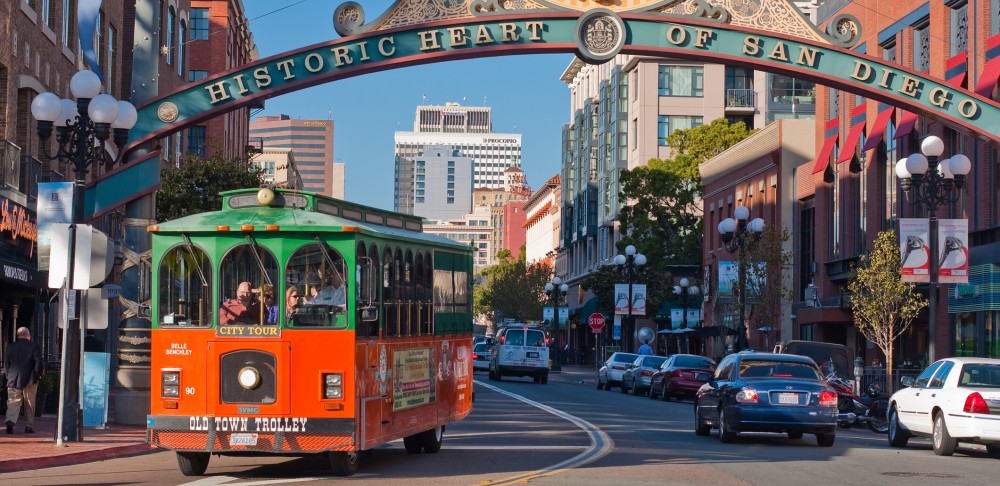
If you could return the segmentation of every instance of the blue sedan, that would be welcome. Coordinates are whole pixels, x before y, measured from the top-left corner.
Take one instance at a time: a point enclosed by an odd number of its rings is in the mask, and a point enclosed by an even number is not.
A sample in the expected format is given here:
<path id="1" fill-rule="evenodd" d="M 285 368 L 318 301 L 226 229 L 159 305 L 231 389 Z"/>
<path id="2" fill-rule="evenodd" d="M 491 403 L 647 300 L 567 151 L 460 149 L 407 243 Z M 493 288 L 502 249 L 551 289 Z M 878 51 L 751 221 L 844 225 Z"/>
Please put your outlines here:
<path id="1" fill-rule="evenodd" d="M 832 446 L 835 440 L 837 412 L 837 394 L 826 382 L 821 371 L 812 359 L 802 356 L 783 354 L 743 352 L 726 356 L 718 366 L 713 377 L 697 391 L 695 403 L 695 434 L 708 435 L 713 428 L 717 428 L 720 441 L 726 443 L 734 441 L 739 432 L 764 432 L 787 433 L 789 438 L 800 439 L 804 433 L 815 434 L 819 446 Z"/>

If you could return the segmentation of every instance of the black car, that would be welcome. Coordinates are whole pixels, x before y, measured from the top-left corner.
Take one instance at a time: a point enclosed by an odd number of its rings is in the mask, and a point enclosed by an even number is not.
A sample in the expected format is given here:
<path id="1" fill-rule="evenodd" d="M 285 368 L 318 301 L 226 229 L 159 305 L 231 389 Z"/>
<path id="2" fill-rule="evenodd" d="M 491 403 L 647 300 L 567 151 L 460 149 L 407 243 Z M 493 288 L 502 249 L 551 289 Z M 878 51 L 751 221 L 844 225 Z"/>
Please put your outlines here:
<path id="1" fill-rule="evenodd" d="M 819 446 L 832 446 L 835 440 L 837 412 L 837 393 L 828 386 L 820 369 L 811 358 L 796 355 L 748 352 L 727 355 L 717 367 L 714 376 L 697 391 L 695 402 L 695 434 L 708 435 L 712 428 L 718 428 L 720 442 L 732 442 L 739 432 L 764 432 L 787 433 L 789 438 L 798 439 L 805 433 L 815 434 Z"/>

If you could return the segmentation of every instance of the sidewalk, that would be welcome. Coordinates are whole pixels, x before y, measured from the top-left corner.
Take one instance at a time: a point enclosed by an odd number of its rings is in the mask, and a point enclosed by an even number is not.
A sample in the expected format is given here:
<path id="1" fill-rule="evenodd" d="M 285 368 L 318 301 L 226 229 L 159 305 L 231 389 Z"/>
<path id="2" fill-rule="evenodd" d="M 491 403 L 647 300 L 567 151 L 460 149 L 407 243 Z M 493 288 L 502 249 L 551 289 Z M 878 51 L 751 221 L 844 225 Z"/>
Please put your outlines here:
<path id="1" fill-rule="evenodd" d="M 146 425 L 121 425 L 111 424 L 102 429 L 83 427 L 82 442 L 64 442 L 62 447 L 56 448 L 55 433 L 57 426 L 56 415 L 49 414 L 35 418 L 34 425 L 35 434 L 24 434 L 25 423 L 23 416 L 18 422 L 14 434 L 9 435 L 0 429 L 0 473 L 29 470 L 99 461 L 120 457 L 142 454 L 154 450 L 145 441 Z"/>
<path id="2" fill-rule="evenodd" d="M 561 365 L 561 371 L 550 371 L 549 380 L 553 382 L 593 384 L 596 383 L 596 378 L 597 374 L 595 366 L 592 364 L 587 365 Z"/>

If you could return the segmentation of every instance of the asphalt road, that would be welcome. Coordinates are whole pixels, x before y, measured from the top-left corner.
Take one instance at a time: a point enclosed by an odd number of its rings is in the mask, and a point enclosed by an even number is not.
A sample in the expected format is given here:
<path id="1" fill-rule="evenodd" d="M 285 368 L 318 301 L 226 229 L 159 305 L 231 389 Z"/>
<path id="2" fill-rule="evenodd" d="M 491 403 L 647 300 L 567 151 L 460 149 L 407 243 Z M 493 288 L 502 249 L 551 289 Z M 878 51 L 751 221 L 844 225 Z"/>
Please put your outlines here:
<path id="1" fill-rule="evenodd" d="M 529 380 L 506 379 L 498 384 L 477 374 L 476 401 L 471 417 L 448 427 L 440 454 L 407 455 L 399 441 L 362 454 L 360 473 L 351 478 L 332 478 L 324 458 L 259 458 L 213 457 L 204 478 L 188 478 L 179 473 L 173 453 L 164 452 L 82 465 L 29 471 L 5 476 L 3 485 L 131 484 L 251 485 L 350 481 L 363 484 L 450 485 L 499 485 L 528 482 L 543 484 L 588 485 L 688 484 L 697 485 L 788 484 L 829 485 L 886 484 L 993 484 L 999 462 L 986 456 L 982 447 L 963 445 L 953 457 L 935 457 L 928 441 L 913 439 L 907 449 L 889 449 L 884 436 L 862 429 L 840 430 L 833 448 L 818 447 L 812 435 L 796 441 L 772 434 L 744 434 L 733 444 L 722 444 L 714 437 L 694 436 L 691 401 L 667 402 L 595 389 L 594 382 L 534 384 Z"/>

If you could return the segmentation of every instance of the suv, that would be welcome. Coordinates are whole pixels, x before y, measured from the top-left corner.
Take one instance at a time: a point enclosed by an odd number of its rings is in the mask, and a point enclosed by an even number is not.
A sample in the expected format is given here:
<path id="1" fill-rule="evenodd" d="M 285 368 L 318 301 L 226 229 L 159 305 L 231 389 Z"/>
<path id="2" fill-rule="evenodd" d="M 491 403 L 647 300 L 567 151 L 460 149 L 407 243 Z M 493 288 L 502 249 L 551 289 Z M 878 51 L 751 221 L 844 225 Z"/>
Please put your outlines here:
<path id="1" fill-rule="evenodd" d="M 548 380 L 548 373 L 549 351 L 544 332 L 536 328 L 524 326 L 502 328 L 496 336 L 495 345 L 489 367 L 489 376 L 491 380 L 501 381 L 504 376 L 532 377 L 534 382 L 545 384 Z"/>

